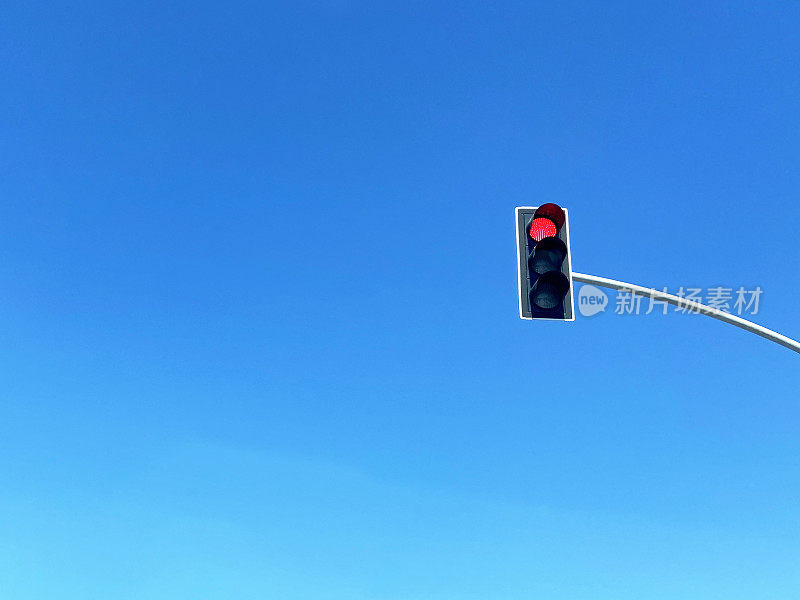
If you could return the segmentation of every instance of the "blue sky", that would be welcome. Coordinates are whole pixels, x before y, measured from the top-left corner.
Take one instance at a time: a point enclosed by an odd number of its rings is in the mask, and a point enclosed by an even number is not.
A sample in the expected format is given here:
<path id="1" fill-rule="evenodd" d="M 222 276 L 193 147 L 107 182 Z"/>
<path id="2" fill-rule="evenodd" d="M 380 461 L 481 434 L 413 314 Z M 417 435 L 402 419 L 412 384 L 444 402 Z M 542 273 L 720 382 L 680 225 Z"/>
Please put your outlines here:
<path id="1" fill-rule="evenodd" d="M 4 598 L 377 600 L 578 599 L 796 599 L 800 593 L 799 357 L 786 349 L 711 319 L 678 315 L 623 316 L 607 312 L 569 324 L 521 321 L 517 315 L 514 206 L 556 202 L 569 208 L 574 270 L 660 287 L 761 286 L 758 323 L 800 337 L 797 240 L 800 138 L 800 6 L 793 3 L 371 3 L 320 0 L 291 3 L 10 3 L 0 23 L 0 371 L 0 593 Z"/>

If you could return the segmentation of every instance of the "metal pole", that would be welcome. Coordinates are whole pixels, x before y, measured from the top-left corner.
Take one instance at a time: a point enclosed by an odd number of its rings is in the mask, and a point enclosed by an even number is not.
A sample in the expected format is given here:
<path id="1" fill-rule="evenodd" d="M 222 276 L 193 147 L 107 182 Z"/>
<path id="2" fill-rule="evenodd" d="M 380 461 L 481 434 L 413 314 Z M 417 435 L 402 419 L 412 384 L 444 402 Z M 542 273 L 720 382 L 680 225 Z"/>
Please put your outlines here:
<path id="1" fill-rule="evenodd" d="M 794 351 L 800 353 L 800 342 L 729 313 L 712 308 L 703 304 L 664 292 L 649 288 L 616 280 L 573 272 L 572 277 L 574 281 L 591 284 L 612 289 L 625 291 L 663 301 L 681 308 L 686 308 L 736 326 L 777 343 Z"/>

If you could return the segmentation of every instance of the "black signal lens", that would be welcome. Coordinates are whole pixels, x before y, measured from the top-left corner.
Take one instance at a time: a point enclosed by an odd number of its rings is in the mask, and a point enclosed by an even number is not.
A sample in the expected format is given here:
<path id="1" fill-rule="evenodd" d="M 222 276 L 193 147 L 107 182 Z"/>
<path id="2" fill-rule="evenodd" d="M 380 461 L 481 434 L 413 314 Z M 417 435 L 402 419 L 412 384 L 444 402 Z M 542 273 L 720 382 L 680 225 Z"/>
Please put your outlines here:
<path id="1" fill-rule="evenodd" d="M 528 264 L 529 270 L 537 274 L 541 275 L 549 271 L 560 271 L 563 262 L 567 255 L 567 248 L 565 243 L 557 237 L 548 237 L 541 240 L 536 246 L 534 250 L 529 257 Z"/>
<path id="2" fill-rule="evenodd" d="M 529 296 L 531 304 L 542 310 L 550 310 L 559 306 L 569 289 L 569 280 L 561 271 L 549 271 L 539 276 L 536 282 L 531 289 Z"/>

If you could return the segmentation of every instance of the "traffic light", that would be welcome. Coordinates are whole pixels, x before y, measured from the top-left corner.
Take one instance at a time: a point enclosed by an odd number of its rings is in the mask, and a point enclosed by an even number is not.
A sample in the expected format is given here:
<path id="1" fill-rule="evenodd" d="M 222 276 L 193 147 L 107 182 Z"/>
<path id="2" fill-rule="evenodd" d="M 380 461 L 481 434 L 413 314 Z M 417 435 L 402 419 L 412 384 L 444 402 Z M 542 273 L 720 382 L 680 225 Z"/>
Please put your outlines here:
<path id="1" fill-rule="evenodd" d="M 550 203 L 537 207 L 516 207 L 516 223 L 518 250 L 519 292 L 520 317 L 524 319 L 542 319 L 574 321 L 571 267 L 569 241 L 568 212 L 555 204 Z"/>

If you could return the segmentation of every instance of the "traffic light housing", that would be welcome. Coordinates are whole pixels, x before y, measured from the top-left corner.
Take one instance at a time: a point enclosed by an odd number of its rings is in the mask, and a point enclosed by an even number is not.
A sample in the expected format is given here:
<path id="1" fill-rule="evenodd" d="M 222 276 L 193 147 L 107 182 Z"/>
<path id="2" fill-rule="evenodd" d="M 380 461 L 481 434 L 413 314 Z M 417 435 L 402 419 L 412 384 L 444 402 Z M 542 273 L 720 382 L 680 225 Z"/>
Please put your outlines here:
<path id="1" fill-rule="evenodd" d="M 568 211 L 555 204 L 550 203 L 537 207 L 516 207 L 517 250 L 518 256 L 520 318 L 525 319 L 537 319 L 574 321 L 574 309 L 569 242 Z"/>

